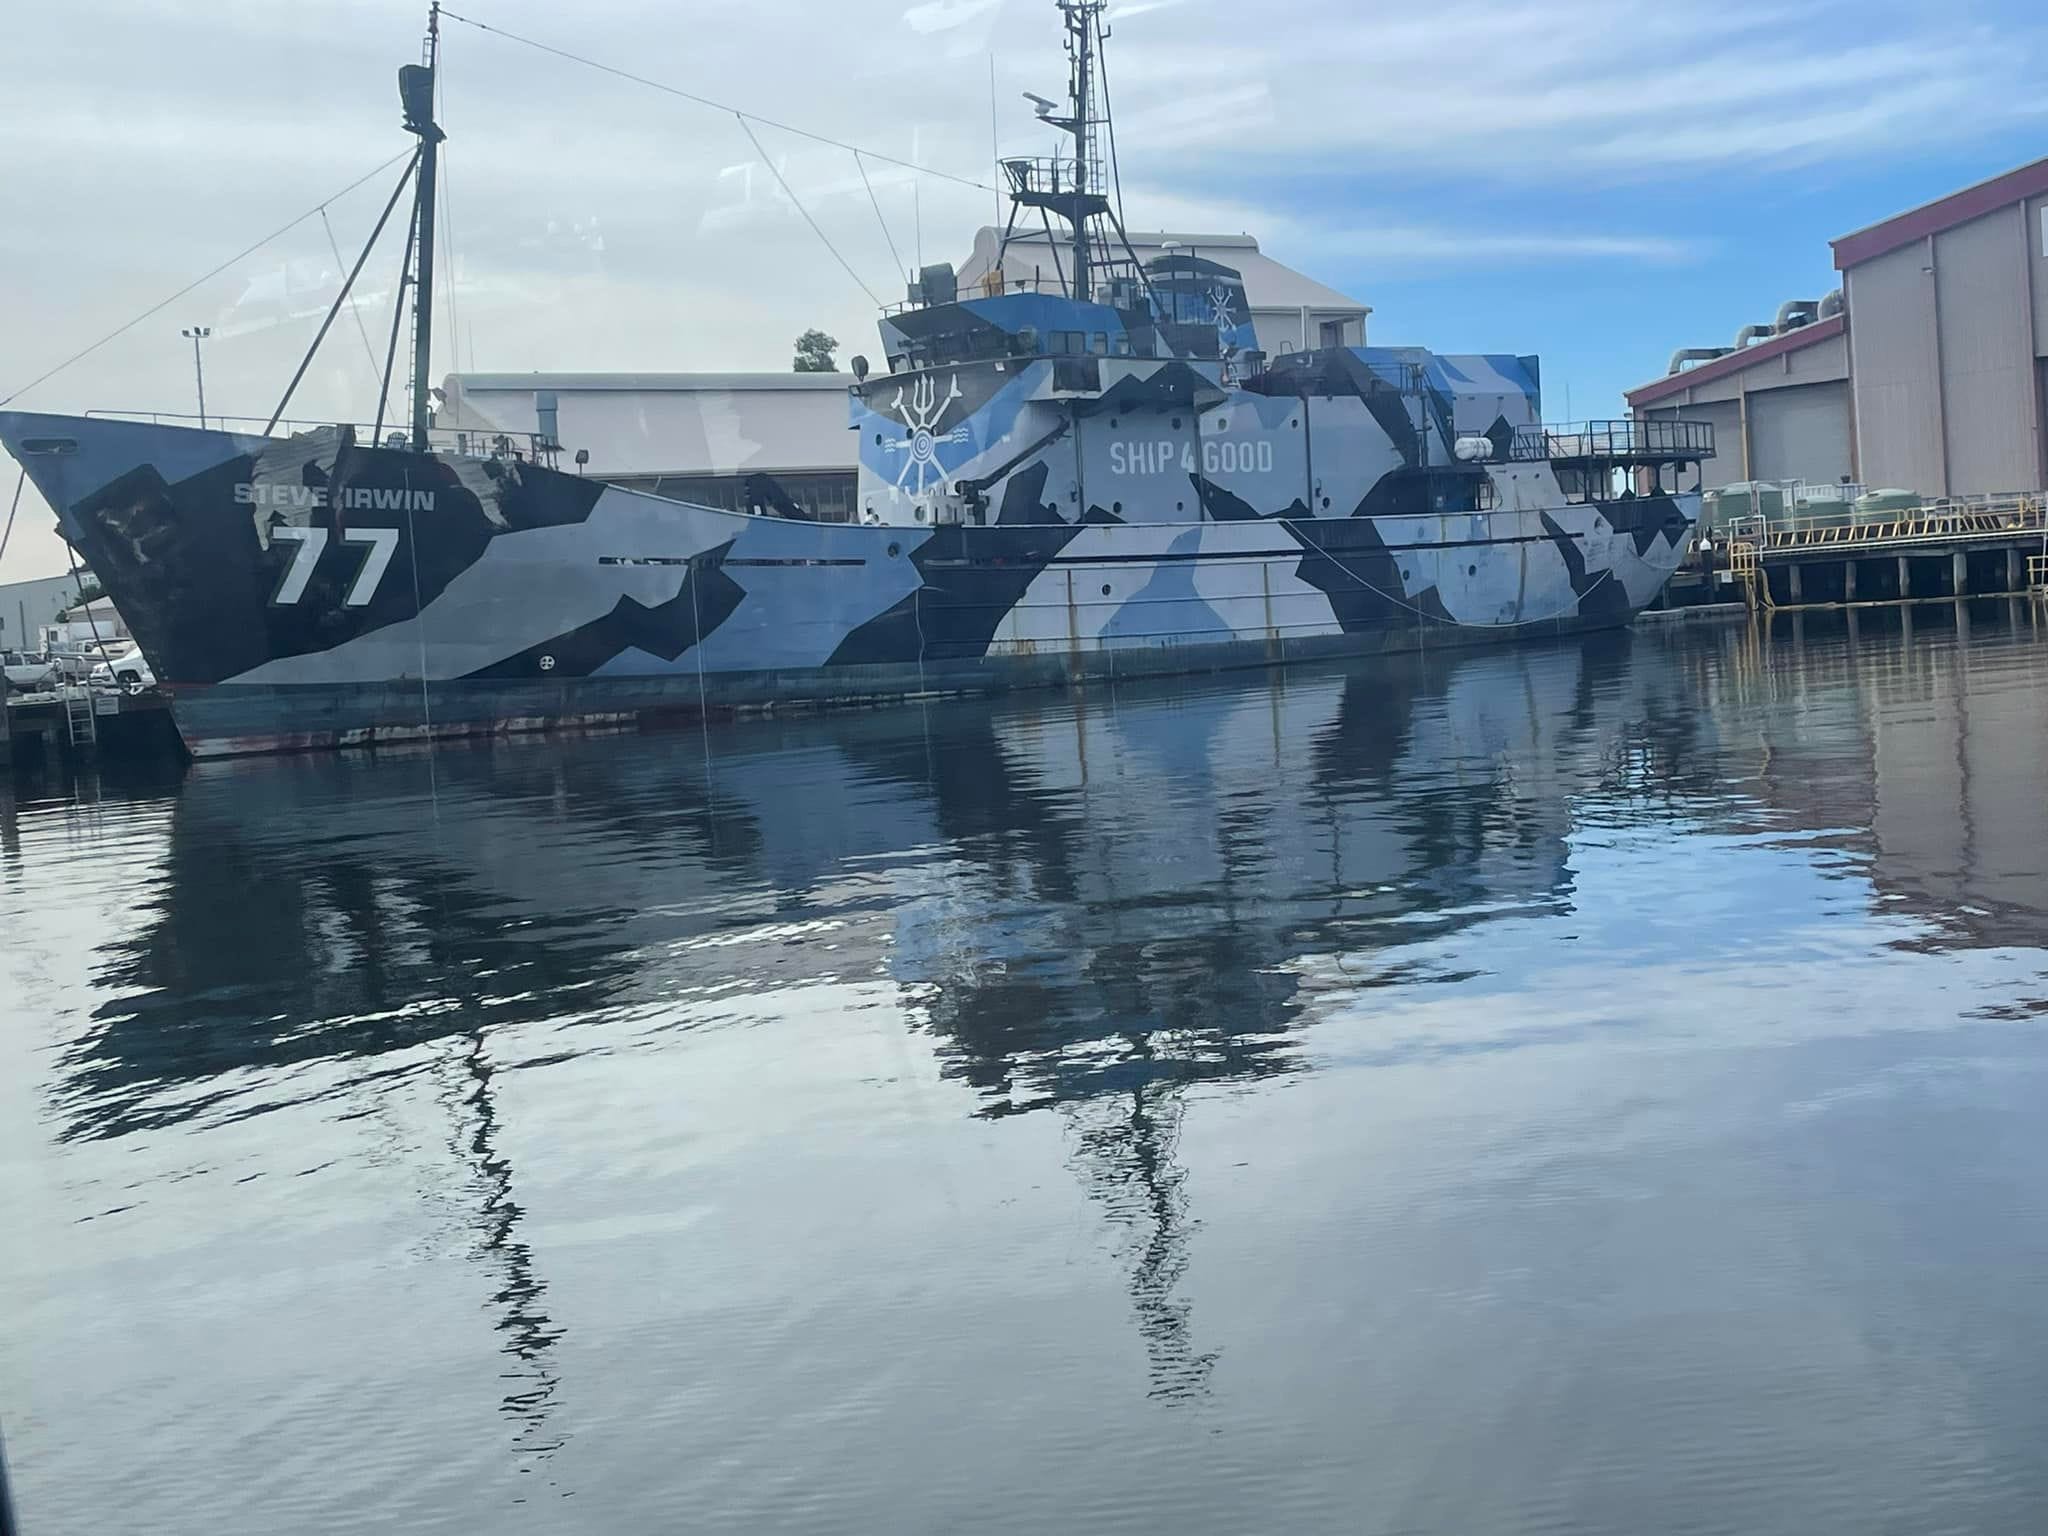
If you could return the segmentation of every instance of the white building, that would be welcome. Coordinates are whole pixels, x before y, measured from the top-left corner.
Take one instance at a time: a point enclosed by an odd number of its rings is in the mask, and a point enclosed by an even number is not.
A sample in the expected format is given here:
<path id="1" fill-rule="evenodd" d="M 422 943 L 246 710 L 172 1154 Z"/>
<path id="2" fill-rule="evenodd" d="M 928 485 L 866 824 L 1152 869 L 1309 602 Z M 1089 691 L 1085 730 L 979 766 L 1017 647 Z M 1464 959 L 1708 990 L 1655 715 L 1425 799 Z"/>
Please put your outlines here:
<path id="1" fill-rule="evenodd" d="M 561 445 L 560 469 L 580 468 L 586 473 L 681 499 L 738 510 L 761 499 L 748 477 L 765 473 L 812 515 L 836 521 L 852 516 L 855 451 L 849 419 L 850 374 L 790 373 L 484 373 L 447 375 L 437 427 L 544 437 Z"/>
<path id="2" fill-rule="evenodd" d="M 0 585 L 0 650 L 37 651 L 43 647 L 42 630 L 58 621 L 59 615 L 77 602 L 80 588 L 77 580 L 68 574 Z"/>

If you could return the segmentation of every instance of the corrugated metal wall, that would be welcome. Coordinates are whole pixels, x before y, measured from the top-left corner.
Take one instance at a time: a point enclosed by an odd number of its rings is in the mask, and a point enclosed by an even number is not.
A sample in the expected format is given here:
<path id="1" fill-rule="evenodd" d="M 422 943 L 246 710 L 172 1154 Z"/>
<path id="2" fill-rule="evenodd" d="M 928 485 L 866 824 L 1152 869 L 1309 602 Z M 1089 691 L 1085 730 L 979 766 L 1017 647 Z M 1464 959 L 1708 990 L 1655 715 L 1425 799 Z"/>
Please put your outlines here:
<path id="1" fill-rule="evenodd" d="M 2025 214 L 2031 274 L 2032 330 L 2037 356 L 2048 356 L 2048 196 L 2030 200 L 2025 206 Z"/>
<path id="2" fill-rule="evenodd" d="M 1854 266 L 1845 274 L 1853 365 L 1854 411 L 1862 481 L 1873 486 L 1899 486 L 1931 494 L 1970 495 L 2040 489 L 2044 481 L 2041 383 L 2034 359 L 2044 345 L 2040 322 L 2048 313 L 2042 278 L 2047 271 L 2038 201 L 2013 204 Z"/>
<path id="3" fill-rule="evenodd" d="M 2039 459 L 2033 415 L 2033 355 L 2028 333 L 2027 240 L 2023 205 L 2018 204 L 1934 236 L 1932 282 L 1938 323 L 1944 429 L 1950 494 L 1981 494 L 2037 488 Z"/>
<path id="4" fill-rule="evenodd" d="M 1676 407 L 1653 407 L 1641 413 L 1648 419 L 1696 421 L 1710 423 L 1715 432 L 1716 456 L 1704 462 L 1701 468 L 1702 489 L 1713 489 L 1744 479 L 1740 407 L 1736 401 L 1694 403 Z"/>
<path id="5" fill-rule="evenodd" d="M 1845 273 L 1856 425 L 1862 482 L 1872 487 L 1899 487 L 1933 493 L 1946 489 L 1931 278 L 1925 243 L 1915 243 L 1869 261 Z"/>

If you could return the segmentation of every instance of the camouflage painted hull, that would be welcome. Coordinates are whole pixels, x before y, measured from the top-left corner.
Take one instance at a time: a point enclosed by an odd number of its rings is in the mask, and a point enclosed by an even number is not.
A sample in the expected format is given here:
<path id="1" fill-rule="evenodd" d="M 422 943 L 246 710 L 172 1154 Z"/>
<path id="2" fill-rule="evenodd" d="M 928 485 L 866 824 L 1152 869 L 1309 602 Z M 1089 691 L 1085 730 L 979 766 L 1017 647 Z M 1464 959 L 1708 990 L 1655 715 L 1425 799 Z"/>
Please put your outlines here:
<path id="1" fill-rule="evenodd" d="M 346 429 L 281 440 L 87 418 L 0 414 L 0 442 L 23 463 L 115 601 L 168 690 L 188 748 L 209 756 L 801 704 L 829 704 L 1272 664 L 1306 658 L 1508 640 L 1625 624 L 1664 584 L 1690 539 L 1696 499 L 1670 496 L 1467 513 L 915 526 L 838 525 L 736 514 L 680 503 L 519 462 L 424 456 L 356 446 Z"/>

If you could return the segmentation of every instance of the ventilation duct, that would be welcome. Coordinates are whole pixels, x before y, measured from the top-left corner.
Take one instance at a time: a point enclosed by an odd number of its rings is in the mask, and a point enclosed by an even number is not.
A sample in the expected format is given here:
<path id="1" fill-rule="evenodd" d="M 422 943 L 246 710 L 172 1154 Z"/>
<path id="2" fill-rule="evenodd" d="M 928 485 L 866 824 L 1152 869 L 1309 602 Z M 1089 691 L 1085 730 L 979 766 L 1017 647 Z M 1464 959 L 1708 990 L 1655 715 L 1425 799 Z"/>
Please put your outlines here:
<path id="1" fill-rule="evenodd" d="M 1787 301 L 1778 308 L 1774 329 L 1779 335 L 1812 323 L 1818 318 L 1819 303 L 1815 300 L 1796 299 Z"/>
<path id="2" fill-rule="evenodd" d="M 1674 351 L 1667 371 L 1668 375 L 1674 375 L 1682 371 L 1685 364 L 1691 362 L 1704 363 L 1726 355 L 1732 350 L 1727 347 L 1705 347 L 1701 348 L 1681 348 Z"/>
<path id="3" fill-rule="evenodd" d="M 1739 351 L 1748 347 L 1754 342 L 1768 338 L 1774 334 L 1774 327 L 1770 324 L 1750 324 L 1740 329 L 1736 335 L 1733 350 Z"/>
<path id="4" fill-rule="evenodd" d="M 1845 309 L 1843 290 L 1839 288 L 1831 291 L 1821 299 L 1818 308 L 1818 317 L 1824 320 L 1843 314 Z"/>

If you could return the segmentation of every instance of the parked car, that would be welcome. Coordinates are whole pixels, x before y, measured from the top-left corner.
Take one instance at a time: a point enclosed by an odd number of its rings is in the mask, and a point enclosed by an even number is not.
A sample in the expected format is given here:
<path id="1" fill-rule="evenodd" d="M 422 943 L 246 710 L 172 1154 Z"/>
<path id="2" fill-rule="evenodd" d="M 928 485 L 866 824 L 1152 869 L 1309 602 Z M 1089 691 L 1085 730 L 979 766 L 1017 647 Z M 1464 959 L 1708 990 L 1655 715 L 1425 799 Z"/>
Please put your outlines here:
<path id="1" fill-rule="evenodd" d="M 48 659 L 11 651 L 0 652 L 0 670 L 4 670 L 6 687 L 11 691 L 32 692 L 48 687 L 57 679 L 57 669 Z"/>
<path id="2" fill-rule="evenodd" d="M 139 646 L 131 645 L 126 649 L 92 667 L 88 680 L 93 684 L 101 686 L 116 686 L 132 689 L 155 687 L 156 679 Z"/>

